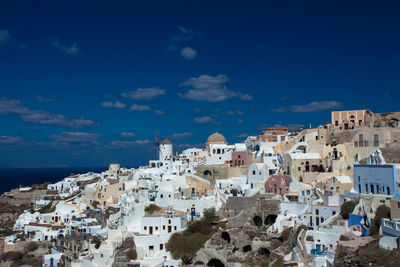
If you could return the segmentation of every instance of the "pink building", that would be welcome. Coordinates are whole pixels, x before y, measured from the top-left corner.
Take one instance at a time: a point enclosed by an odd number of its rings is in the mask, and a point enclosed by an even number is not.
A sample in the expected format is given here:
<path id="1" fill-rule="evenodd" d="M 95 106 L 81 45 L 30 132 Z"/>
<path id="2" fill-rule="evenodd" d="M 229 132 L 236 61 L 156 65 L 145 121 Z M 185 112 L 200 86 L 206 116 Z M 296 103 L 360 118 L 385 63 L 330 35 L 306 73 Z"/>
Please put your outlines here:
<path id="1" fill-rule="evenodd" d="M 283 195 L 283 194 L 287 194 L 289 191 L 289 186 L 291 182 L 291 176 L 287 175 L 271 175 L 267 180 L 265 183 L 265 192 L 266 192 Z"/>
<path id="2" fill-rule="evenodd" d="M 230 163 L 230 166 L 233 167 L 246 166 L 250 164 L 251 163 L 251 159 L 248 151 L 233 151 L 232 154 L 232 159 Z"/>

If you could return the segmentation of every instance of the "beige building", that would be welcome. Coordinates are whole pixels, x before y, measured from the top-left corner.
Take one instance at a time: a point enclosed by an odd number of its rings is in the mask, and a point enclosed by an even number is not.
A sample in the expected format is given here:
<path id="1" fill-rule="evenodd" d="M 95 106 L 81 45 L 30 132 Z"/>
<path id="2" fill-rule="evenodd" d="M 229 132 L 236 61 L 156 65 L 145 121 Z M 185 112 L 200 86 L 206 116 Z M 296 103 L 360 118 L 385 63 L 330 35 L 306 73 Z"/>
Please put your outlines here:
<path id="1" fill-rule="evenodd" d="M 228 178 L 243 176 L 241 175 L 247 176 L 248 172 L 248 166 L 232 167 L 228 165 L 198 165 L 197 167 L 197 171 L 196 175 L 207 180 L 211 182 L 212 185 L 214 185 L 216 179 L 230 179 Z"/>
<path id="2" fill-rule="evenodd" d="M 106 183 L 101 183 L 96 186 L 93 190 L 88 190 L 84 191 L 82 198 L 82 202 L 88 205 L 92 205 L 93 201 L 98 201 L 101 206 L 106 206 L 112 204 L 118 204 L 120 196 L 124 193 L 125 187 L 125 182 L 104 182 Z"/>
<path id="3" fill-rule="evenodd" d="M 362 215 L 362 216 L 367 215 L 368 219 L 373 219 L 375 215 L 376 209 L 381 205 L 385 205 L 389 207 L 390 207 L 390 202 L 392 197 L 389 195 L 366 194 L 360 194 L 360 199 L 359 203 L 354 209 L 353 214 Z"/>
<path id="4" fill-rule="evenodd" d="M 334 129 L 341 130 L 346 130 L 358 128 L 363 127 L 383 127 L 398 128 L 400 119 L 400 112 L 374 113 L 366 108 L 365 110 L 336 111 L 331 113 L 332 125 Z"/>
<path id="5" fill-rule="evenodd" d="M 320 154 L 316 153 L 286 153 L 284 159 L 284 169 L 287 175 L 289 175 L 297 179 L 301 182 L 307 183 L 311 183 L 321 173 L 325 173 L 327 168 L 327 164 L 325 160 L 322 160 Z"/>
<path id="6" fill-rule="evenodd" d="M 207 196 L 208 194 L 213 192 L 213 187 L 209 184 L 200 180 L 190 176 L 186 176 L 185 179 L 185 181 L 188 186 L 190 190 L 190 193 L 192 197 L 198 197 Z"/>
<path id="7" fill-rule="evenodd" d="M 353 186 L 353 179 L 349 176 L 331 176 L 333 177 L 328 177 L 320 179 L 316 184 L 316 187 L 320 189 L 323 193 L 328 195 L 343 194 L 345 190 L 346 191 L 350 191 Z"/>
<path id="8" fill-rule="evenodd" d="M 339 111 L 333 111 L 331 114 L 331 118 L 332 118 L 331 122 L 334 129 L 345 130 L 352 129 L 365 126 L 372 127 L 373 125 L 373 118 L 374 114 L 369 110 L 365 109 L 366 110 L 361 110 Z"/>
<path id="9" fill-rule="evenodd" d="M 215 132 L 215 133 L 209 136 L 206 143 L 206 149 L 209 153 L 210 151 L 210 144 L 228 144 L 224 136 L 221 134 L 217 132 Z"/>
<path id="10" fill-rule="evenodd" d="M 391 201 L 390 199 L 391 216 L 392 219 L 400 219 L 400 200 L 394 199 L 392 199 Z"/>

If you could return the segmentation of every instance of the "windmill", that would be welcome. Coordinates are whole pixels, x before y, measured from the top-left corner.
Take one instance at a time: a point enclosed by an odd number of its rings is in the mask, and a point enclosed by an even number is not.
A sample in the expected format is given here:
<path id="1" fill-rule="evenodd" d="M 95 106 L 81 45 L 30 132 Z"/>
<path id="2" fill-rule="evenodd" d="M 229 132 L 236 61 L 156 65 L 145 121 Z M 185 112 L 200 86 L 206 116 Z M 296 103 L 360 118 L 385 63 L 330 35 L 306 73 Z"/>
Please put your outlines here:
<path id="1" fill-rule="evenodd" d="M 156 154 L 157 158 L 159 154 L 160 141 L 161 137 L 159 131 L 159 130 L 158 128 L 155 132 L 154 139 L 155 137 L 155 142 L 152 144 L 155 144 L 156 148 Z"/>

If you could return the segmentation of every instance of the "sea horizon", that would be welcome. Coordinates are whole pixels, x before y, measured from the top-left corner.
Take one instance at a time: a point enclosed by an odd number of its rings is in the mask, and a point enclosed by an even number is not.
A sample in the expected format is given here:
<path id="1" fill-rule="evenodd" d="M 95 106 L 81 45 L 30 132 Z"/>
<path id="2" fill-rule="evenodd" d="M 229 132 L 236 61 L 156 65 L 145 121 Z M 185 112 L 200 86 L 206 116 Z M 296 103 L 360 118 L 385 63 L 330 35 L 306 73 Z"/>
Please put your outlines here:
<path id="1" fill-rule="evenodd" d="M 85 167 L 37 167 L 15 168 L 0 168 L 0 194 L 7 192 L 14 188 L 30 186 L 33 184 L 41 184 L 47 182 L 53 183 L 59 181 L 73 173 L 76 174 L 81 174 L 89 172 L 93 172 L 100 173 L 108 168 L 106 166 L 100 167 Z"/>

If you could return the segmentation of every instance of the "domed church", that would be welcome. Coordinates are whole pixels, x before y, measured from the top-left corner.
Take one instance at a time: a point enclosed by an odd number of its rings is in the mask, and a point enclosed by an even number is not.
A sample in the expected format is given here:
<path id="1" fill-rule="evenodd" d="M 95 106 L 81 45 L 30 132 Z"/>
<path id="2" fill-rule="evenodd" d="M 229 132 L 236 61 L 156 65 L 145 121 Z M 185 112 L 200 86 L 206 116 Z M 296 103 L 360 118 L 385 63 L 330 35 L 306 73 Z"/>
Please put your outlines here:
<path id="1" fill-rule="evenodd" d="M 206 144 L 206 149 L 209 153 L 210 150 L 209 149 L 210 144 L 228 144 L 224 136 L 221 134 L 217 132 L 214 133 L 208 137 Z"/>

